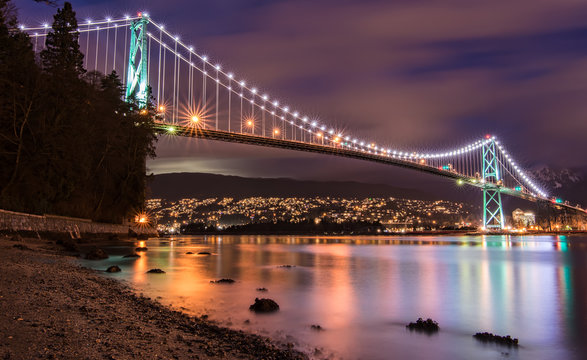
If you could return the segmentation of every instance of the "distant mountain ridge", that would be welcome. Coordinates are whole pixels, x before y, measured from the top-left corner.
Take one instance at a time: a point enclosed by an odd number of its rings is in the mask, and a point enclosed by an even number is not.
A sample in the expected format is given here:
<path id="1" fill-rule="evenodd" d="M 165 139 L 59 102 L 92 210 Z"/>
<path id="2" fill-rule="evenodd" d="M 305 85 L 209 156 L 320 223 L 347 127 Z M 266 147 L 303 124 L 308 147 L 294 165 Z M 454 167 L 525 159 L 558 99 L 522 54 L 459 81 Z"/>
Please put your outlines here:
<path id="1" fill-rule="evenodd" d="M 250 178 L 203 173 L 170 173 L 155 175 L 149 185 L 148 198 L 162 198 L 173 201 L 185 198 L 197 198 L 228 197 L 241 198 L 257 196 L 266 197 L 309 197 L 320 196 L 343 197 L 390 197 L 427 200 L 436 199 L 437 197 L 422 191 L 414 189 L 397 187 L 383 184 L 368 184 L 351 181 L 316 181 L 298 180 L 286 178 Z"/>
<path id="2" fill-rule="evenodd" d="M 573 204 L 577 204 L 587 205 L 587 168 L 560 168 L 545 166 L 539 166 L 531 171 L 532 176 L 541 184 L 545 187 L 547 192 L 552 196 L 561 197 Z"/>

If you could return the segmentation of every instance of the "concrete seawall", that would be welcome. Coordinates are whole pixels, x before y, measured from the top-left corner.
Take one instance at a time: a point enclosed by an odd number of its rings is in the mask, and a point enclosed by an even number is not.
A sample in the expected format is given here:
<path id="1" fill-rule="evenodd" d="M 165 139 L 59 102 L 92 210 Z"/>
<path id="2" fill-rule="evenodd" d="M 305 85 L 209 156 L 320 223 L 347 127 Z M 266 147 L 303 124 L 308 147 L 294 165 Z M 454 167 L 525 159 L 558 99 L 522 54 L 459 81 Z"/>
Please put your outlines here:
<path id="1" fill-rule="evenodd" d="M 4 210 L 0 210 L 0 231 L 15 232 L 21 231 L 42 232 L 69 233 L 74 237 L 78 237 L 82 234 L 128 234 L 130 229 L 139 234 L 144 234 L 152 236 L 157 236 L 156 230 L 152 228 L 142 228 L 138 229 L 129 225 L 115 224 L 99 223 L 86 219 L 67 217 L 52 215 L 37 215 L 15 212 Z"/>

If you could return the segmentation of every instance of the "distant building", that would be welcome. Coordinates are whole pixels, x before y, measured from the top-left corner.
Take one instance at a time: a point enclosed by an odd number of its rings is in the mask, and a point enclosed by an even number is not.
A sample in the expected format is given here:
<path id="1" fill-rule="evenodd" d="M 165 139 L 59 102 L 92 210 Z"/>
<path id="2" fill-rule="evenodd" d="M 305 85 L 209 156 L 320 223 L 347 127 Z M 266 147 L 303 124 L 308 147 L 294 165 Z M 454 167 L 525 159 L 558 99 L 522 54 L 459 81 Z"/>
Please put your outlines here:
<path id="1" fill-rule="evenodd" d="M 519 228 L 528 228 L 535 225 L 536 221 L 535 220 L 535 214 L 531 212 L 525 212 L 522 210 L 518 208 L 518 209 L 514 210 L 512 214 L 513 221 L 514 225 L 514 227 Z"/>

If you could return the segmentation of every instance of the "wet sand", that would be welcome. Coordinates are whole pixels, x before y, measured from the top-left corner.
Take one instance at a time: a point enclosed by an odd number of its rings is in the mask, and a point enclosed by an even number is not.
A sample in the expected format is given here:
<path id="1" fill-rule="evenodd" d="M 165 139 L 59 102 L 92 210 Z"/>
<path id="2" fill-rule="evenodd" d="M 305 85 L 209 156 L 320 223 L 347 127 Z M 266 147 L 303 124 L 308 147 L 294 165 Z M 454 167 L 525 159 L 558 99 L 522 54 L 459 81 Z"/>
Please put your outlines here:
<path id="1" fill-rule="evenodd" d="M 308 359 L 306 355 L 292 349 L 292 345 L 280 344 L 260 336 L 217 326 L 209 321 L 187 315 L 164 306 L 154 300 L 135 294 L 123 284 L 96 271 L 84 268 L 76 264 L 74 257 L 64 252 L 62 247 L 51 241 L 27 238 L 15 241 L 9 237 L 0 236 L 0 358 L 7 359 Z"/>

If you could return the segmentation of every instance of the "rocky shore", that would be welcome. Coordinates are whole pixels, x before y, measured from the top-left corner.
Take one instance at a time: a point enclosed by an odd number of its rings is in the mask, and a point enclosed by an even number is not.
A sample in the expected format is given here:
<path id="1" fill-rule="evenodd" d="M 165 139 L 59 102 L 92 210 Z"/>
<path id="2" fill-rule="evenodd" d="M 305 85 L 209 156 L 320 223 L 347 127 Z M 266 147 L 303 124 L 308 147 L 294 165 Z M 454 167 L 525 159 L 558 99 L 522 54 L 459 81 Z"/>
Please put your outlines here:
<path id="1" fill-rule="evenodd" d="M 0 235 L 0 358 L 7 359 L 308 359 L 306 355 L 295 350 L 286 344 L 280 344 L 263 337 L 217 326 L 208 321 L 172 310 L 151 299 L 136 295 L 121 283 L 103 276 L 99 272 L 81 267 L 54 242 L 40 239 L 14 239 Z"/>

